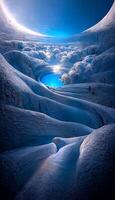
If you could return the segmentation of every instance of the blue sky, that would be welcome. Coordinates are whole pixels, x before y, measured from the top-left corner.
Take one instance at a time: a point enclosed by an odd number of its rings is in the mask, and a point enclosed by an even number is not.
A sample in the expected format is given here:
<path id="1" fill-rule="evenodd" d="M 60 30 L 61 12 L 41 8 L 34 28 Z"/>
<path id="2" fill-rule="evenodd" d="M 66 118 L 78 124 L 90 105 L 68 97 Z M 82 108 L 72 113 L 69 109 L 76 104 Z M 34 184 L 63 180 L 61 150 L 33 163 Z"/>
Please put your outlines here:
<path id="1" fill-rule="evenodd" d="M 7 5 L 9 9 L 18 21 L 19 22 L 24 25 L 33 30 L 46 34 L 55 36 L 60 37 L 72 36 L 73 35 L 81 32 L 90 27 L 102 19 L 106 14 L 109 10 L 113 2 L 113 0 L 19 0 L 5 0 L 6 4 Z"/>

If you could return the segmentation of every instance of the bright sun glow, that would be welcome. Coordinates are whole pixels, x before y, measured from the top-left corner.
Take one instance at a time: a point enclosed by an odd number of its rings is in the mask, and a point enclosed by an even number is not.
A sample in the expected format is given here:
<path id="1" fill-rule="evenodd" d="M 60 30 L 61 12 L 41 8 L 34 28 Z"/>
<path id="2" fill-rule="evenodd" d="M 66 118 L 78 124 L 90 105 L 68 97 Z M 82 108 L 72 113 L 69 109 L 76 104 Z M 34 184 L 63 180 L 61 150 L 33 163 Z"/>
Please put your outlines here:
<path id="1" fill-rule="evenodd" d="M 55 73 L 59 73 L 61 70 L 61 65 L 54 65 L 53 68 L 53 72 Z"/>
<path id="2" fill-rule="evenodd" d="M 14 17 L 12 15 L 6 6 L 4 2 L 4 0 L 0 0 L 0 5 L 2 9 L 2 10 L 4 13 L 9 23 L 17 29 L 22 32 L 24 32 L 32 35 L 41 36 L 47 36 L 40 33 L 33 31 L 18 23 Z"/>

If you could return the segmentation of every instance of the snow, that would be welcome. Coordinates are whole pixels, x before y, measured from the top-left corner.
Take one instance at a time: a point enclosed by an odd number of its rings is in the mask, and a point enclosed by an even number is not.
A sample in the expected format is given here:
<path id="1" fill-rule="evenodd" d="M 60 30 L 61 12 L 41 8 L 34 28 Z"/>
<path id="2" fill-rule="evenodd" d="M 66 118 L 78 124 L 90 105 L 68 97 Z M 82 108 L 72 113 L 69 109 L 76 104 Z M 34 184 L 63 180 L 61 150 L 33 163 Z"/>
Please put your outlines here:
<path id="1" fill-rule="evenodd" d="M 21 33 L 12 27 L 4 17 L 1 8 L 0 25 L 0 121 L 0 195 L 2 194 L 2 199 L 31 200 L 74 200 L 78 199 L 81 200 L 104 199 L 105 194 L 110 200 L 114 190 L 112 189 L 115 182 L 115 164 L 114 160 L 115 156 L 115 81 L 114 77 L 115 71 L 115 43 L 114 39 L 115 31 L 115 1 L 113 7 L 105 18 L 95 26 L 80 35 L 70 39 L 66 44 L 59 43 L 53 44 L 53 40 L 39 43 L 38 38 L 32 37 Z M 47 87 L 40 81 L 42 76 L 46 76 L 51 72 L 56 74 L 56 68 L 52 70 L 51 66 L 60 66 L 60 73 L 65 84 L 68 84 L 58 88 Z"/>
<path id="2" fill-rule="evenodd" d="M 113 185 L 115 180 L 114 173 L 115 175 L 115 164 L 114 160 L 115 150 L 115 124 L 112 124 L 108 126 L 105 126 L 95 131 L 85 139 L 80 148 L 80 155 L 78 161 L 76 170 L 77 172 L 77 183 L 76 187 L 78 195 L 78 198 L 83 199 L 81 200 L 88 199 L 104 199 L 105 197 L 110 198 L 111 198 L 114 193 Z"/>

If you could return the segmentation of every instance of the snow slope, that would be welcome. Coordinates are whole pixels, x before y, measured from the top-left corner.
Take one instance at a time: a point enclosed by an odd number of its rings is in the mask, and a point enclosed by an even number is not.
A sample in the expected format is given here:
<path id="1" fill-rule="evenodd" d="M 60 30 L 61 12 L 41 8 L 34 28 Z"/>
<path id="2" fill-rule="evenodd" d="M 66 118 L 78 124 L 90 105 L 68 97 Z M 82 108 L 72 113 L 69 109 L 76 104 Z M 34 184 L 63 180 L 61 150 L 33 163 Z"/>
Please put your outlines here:
<path id="1" fill-rule="evenodd" d="M 115 195 L 114 189 L 115 181 L 115 82 L 114 78 L 115 68 L 115 56 L 114 52 L 115 48 L 114 38 L 115 30 L 115 1 L 113 7 L 105 18 L 95 26 L 81 34 L 80 37 L 71 38 L 73 42 L 79 39 L 79 42 L 74 42 L 70 44 L 40 44 L 32 38 L 26 41 L 26 37 L 9 25 L 2 13 L 0 17 L 0 99 L 0 199 L 17 200 L 91 200 L 113 199 Z M 41 75 L 45 75 L 53 70 L 51 65 L 58 64 L 61 68 L 63 80 L 69 84 L 57 89 L 45 86 L 41 81 Z"/>

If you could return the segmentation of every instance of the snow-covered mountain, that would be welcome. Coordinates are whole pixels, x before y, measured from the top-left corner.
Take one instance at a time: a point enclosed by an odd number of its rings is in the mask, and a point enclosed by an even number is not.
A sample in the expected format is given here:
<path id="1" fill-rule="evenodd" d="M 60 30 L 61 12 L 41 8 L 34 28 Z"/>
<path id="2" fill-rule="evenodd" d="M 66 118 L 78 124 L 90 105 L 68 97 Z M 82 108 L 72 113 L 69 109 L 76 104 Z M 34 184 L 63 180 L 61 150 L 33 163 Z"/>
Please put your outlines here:
<path id="1" fill-rule="evenodd" d="M 105 18 L 95 26 L 72 39 L 70 44 L 47 44 L 36 41 L 24 34 L 16 30 L 5 17 L 0 7 L 1 14 L 0 17 L 0 200 L 52 200 L 92 200 L 113 199 L 115 180 L 115 82 L 114 78 L 115 74 L 115 43 L 114 39 L 115 31 L 115 1 L 113 6 Z M 59 65 L 60 67 L 62 79 L 67 84 L 60 88 L 54 88 L 48 87 L 41 82 L 41 76 L 44 76 L 52 72 L 51 63 Z"/>

